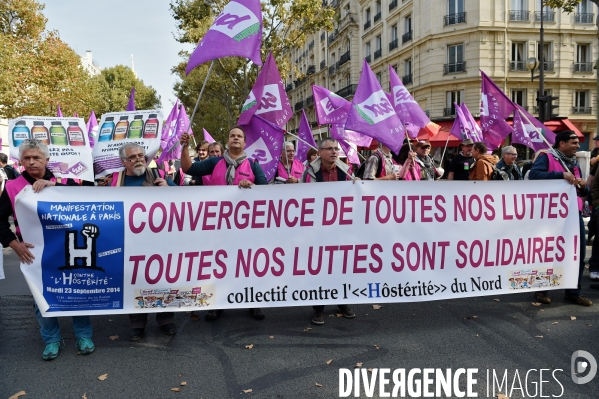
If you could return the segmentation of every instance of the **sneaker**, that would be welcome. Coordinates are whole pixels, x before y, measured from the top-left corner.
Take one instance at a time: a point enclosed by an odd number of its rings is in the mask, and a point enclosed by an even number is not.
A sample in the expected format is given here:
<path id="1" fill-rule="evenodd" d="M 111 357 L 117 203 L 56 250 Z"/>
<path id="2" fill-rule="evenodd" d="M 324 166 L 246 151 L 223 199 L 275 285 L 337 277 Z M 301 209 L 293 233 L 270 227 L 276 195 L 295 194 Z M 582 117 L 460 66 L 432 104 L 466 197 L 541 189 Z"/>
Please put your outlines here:
<path id="1" fill-rule="evenodd" d="M 129 334 L 129 340 L 133 342 L 140 340 L 144 335 L 145 331 L 145 329 L 143 328 L 131 328 Z"/>
<path id="2" fill-rule="evenodd" d="M 211 310 L 206 313 L 205 318 L 207 321 L 214 321 L 218 319 L 222 315 L 223 311 L 224 310 L 218 309 L 216 310 Z"/>
<path id="3" fill-rule="evenodd" d="M 344 317 L 349 318 L 353 318 L 355 317 L 355 313 L 352 311 L 348 305 L 338 305 L 337 308 L 342 314 L 343 312 Z"/>
<path id="4" fill-rule="evenodd" d="M 538 292 L 534 294 L 538 302 L 545 304 L 549 304 L 551 303 L 551 299 L 546 293 L 542 292 Z"/>
<path id="5" fill-rule="evenodd" d="M 60 341 L 58 342 L 54 342 L 46 345 L 46 346 L 41 357 L 45 360 L 52 360 L 58 357 L 60 349 L 62 349 L 63 345 Z"/>
<path id="6" fill-rule="evenodd" d="M 593 280 L 599 280 L 599 272 L 590 272 L 590 279 Z"/>
<path id="7" fill-rule="evenodd" d="M 592 306 L 592 301 L 591 301 L 584 297 L 580 295 L 574 295 L 566 294 L 564 297 L 565 300 L 572 303 L 575 303 L 582 306 Z"/>
<path id="8" fill-rule="evenodd" d="M 169 323 L 160 327 L 160 328 L 164 334 L 169 335 L 175 335 L 177 331 L 177 329 L 174 323 Z"/>
<path id="9" fill-rule="evenodd" d="M 323 311 L 315 310 L 312 319 L 312 323 L 318 325 L 323 325 L 324 323 L 324 313 Z"/>
<path id="10" fill-rule="evenodd" d="M 95 351 L 95 346 L 91 338 L 79 338 L 76 343 L 76 347 L 82 355 L 87 355 Z"/>
<path id="11" fill-rule="evenodd" d="M 262 320 L 265 318 L 265 314 L 263 310 L 260 308 L 253 308 L 249 310 L 251 311 L 250 312 L 255 320 Z"/>

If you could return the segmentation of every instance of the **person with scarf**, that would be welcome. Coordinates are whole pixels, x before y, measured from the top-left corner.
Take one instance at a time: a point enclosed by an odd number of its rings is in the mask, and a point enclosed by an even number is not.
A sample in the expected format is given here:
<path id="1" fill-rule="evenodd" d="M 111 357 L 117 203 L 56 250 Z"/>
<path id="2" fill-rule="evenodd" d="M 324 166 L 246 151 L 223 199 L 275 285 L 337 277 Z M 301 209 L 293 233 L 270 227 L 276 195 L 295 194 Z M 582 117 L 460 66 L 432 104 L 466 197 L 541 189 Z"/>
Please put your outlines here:
<path id="1" fill-rule="evenodd" d="M 305 169 L 305 165 L 295 158 L 295 145 L 291 142 L 288 141 L 284 143 L 284 150 L 282 151 L 281 158 L 277 167 L 277 172 L 273 178 L 272 182 L 276 184 L 292 184 L 299 183 Z"/>
<path id="2" fill-rule="evenodd" d="M 403 180 L 425 180 L 434 181 L 439 179 L 443 174 L 436 168 L 430 155 L 431 145 L 429 141 L 421 140 L 415 144 L 416 149 L 415 152 L 410 149 L 406 158 L 399 172 L 399 177 Z"/>
<path id="3" fill-rule="evenodd" d="M 500 161 L 496 165 L 497 169 L 505 171 L 509 178 L 509 180 L 523 180 L 523 176 L 516 162 L 518 156 L 516 148 L 512 146 L 507 146 L 502 149 L 501 153 L 502 157 Z"/>
<path id="4" fill-rule="evenodd" d="M 189 143 L 191 136 L 188 134 L 182 134 L 180 142 L 182 146 L 181 159 L 181 167 L 184 173 L 196 176 L 210 176 L 209 185 L 235 185 L 241 188 L 250 188 L 254 185 L 267 185 L 268 182 L 260 165 L 257 161 L 249 160 L 245 151 L 245 141 L 246 137 L 245 132 L 241 126 L 235 126 L 229 132 L 227 145 L 228 149 L 224 152 L 222 157 L 210 157 L 205 160 L 198 162 L 192 162 L 189 153 Z M 259 308 L 254 308 L 249 310 L 256 320 L 261 320 L 265 318 L 263 310 Z M 210 310 L 205 318 L 210 321 L 219 318 L 223 311 L 221 310 Z"/>
<path id="5" fill-rule="evenodd" d="M 591 306 L 592 302 L 581 295 L 581 280 L 585 267 L 586 245 L 584 223 L 582 217 L 582 212 L 584 200 L 588 193 L 588 189 L 585 180 L 581 178 L 581 171 L 576 159 L 576 153 L 579 148 L 579 141 L 577 135 L 572 131 L 562 131 L 556 134 L 554 146 L 552 150 L 539 156 L 534 163 L 529 173 L 529 180 L 538 180 L 563 179 L 577 187 L 577 204 L 579 219 L 579 262 L 578 285 L 576 289 L 566 289 L 564 299 L 568 302 L 575 303 L 582 306 Z M 551 300 L 546 291 L 540 291 L 535 294 L 537 301 L 546 304 L 550 304 Z"/>

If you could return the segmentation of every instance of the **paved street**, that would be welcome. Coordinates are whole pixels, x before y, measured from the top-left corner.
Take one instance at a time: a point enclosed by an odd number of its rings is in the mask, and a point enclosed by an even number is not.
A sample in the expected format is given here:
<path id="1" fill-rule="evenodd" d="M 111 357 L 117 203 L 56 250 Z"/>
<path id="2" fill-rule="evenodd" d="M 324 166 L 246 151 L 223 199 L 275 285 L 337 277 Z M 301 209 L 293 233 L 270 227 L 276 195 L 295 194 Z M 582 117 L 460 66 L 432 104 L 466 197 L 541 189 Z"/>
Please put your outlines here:
<path id="1" fill-rule="evenodd" d="M 514 376 L 517 370 L 524 390 L 526 385 L 529 393 L 516 389 L 511 398 L 540 397 L 535 388 L 540 380 L 538 371 L 529 373 L 527 386 L 525 376 L 529 369 L 563 369 L 554 374 L 563 387 L 563 398 L 597 398 L 599 394 L 599 375 L 587 385 L 575 385 L 570 378 L 570 357 L 575 350 L 586 350 L 599 358 L 599 291 L 589 290 L 588 269 L 584 277 L 585 294 L 597 304 L 589 309 L 564 303 L 561 291 L 552 293 L 553 305 L 536 307 L 532 293 L 408 304 L 387 304 L 377 311 L 368 305 L 355 305 L 357 317 L 352 320 L 336 317 L 332 307 L 328 307 L 325 326 L 310 325 L 311 307 L 268 309 L 265 321 L 254 321 L 245 310 L 227 311 L 219 321 L 210 323 L 186 313 L 176 313 L 178 334 L 172 337 L 162 336 L 154 320 L 150 322 L 146 337 L 137 343 L 127 341 L 128 319 L 123 315 L 92 317 L 96 352 L 88 356 L 77 356 L 73 334 L 68 318 L 61 319 L 66 346 L 56 361 L 46 362 L 41 359 L 43 345 L 33 313 L 33 302 L 11 249 L 4 249 L 6 279 L 0 282 L 0 398 L 6 398 L 20 391 L 26 391 L 24 398 L 289 398 L 330 398 L 339 396 L 339 367 L 352 369 L 360 362 L 363 368 L 419 368 L 479 368 L 475 393 L 487 398 L 486 372 L 494 368 L 500 380 L 507 368 L 510 386 L 520 387 Z M 560 395 L 562 388 L 552 377 L 550 371 L 543 373 L 543 395 Z M 104 381 L 97 380 L 102 374 L 109 374 Z M 464 388 L 466 379 L 462 377 L 460 386 Z M 374 396 L 379 398 L 378 385 Z M 363 387 L 359 394 L 365 398 Z"/>

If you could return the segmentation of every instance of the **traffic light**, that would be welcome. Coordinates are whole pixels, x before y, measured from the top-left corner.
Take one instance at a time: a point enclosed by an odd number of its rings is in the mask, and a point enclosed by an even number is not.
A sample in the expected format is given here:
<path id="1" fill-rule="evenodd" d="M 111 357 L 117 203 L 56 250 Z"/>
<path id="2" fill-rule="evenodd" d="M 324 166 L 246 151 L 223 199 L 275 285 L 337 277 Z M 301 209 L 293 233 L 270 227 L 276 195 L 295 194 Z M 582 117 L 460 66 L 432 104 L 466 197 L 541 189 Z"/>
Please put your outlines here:
<path id="1" fill-rule="evenodd" d="M 537 99 L 537 105 L 539 117 L 539 121 L 544 122 L 547 120 L 546 116 L 548 116 L 546 110 L 547 112 L 547 100 L 548 96 L 538 96 Z"/>
<path id="2" fill-rule="evenodd" d="M 546 96 L 546 110 L 545 115 L 547 118 L 547 120 L 554 119 L 558 117 L 559 111 L 558 113 L 559 105 L 560 104 L 554 104 L 554 101 L 558 100 L 559 98 L 560 97 Z"/>

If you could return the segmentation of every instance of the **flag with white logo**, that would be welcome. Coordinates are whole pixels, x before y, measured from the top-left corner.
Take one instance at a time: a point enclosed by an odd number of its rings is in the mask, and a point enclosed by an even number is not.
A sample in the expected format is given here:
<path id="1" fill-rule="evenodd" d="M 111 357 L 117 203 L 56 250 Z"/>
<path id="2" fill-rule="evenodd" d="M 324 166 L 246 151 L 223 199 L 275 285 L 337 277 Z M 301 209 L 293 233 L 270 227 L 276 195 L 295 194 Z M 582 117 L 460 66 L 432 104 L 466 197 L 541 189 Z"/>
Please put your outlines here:
<path id="1" fill-rule="evenodd" d="M 343 98 L 323 87 L 315 85 L 313 85 L 312 88 L 317 119 L 319 124 L 332 124 L 337 123 L 343 125 L 347 118 L 348 113 L 351 107 L 351 103 Z"/>
<path id="2" fill-rule="evenodd" d="M 515 109 L 515 105 L 484 72 L 481 71 L 482 79 L 481 96 L 480 119 L 484 142 L 491 149 L 496 149 L 501 145 L 507 135 L 511 133 L 512 129 L 506 121 L 506 120 Z"/>
<path id="3" fill-rule="evenodd" d="M 390 88 L 393 101 L 393 106 L 398 116 L 404 124 L 414 125 L 421 129 L 425 127 L 432 122 L 431 121 L 403 84 L 401 80 L 391 65 L 389 65 Z M 407 129 L 410 131 L 414 131 L 416 129 Z M 415 136 L 419 136 L 417 132 Z"/>
<path id="4" fill-rule="evenodd" d="M 258 162 L 263 170 L 267 180 L 269 181 L 275 176 L 283 145 L 284 137 L 284 133 L 283 129 L 258 115 L 254 115 L 250 120 L 249 124 L 243 125 L 246 137 L 246 146 L 244 150 L 248 159 L 253 159 Z"/>
<path id="5" fill-rule="evenodd" d="M 520 106 L 516 104 L 516 111 L 514 114 L 513 124 L 512 143 L 521 144 L 526 146 L 536 151 L 549 148 L 541 136 L 542 134 L 551 145 L 555 142 L 555 133 L 549 129 Z"/>
<path id="6" fill-rule="evenodd" d="M 372 141 L 372 137 L 364 135 L 354 131 L 345 129 L 343 124 L 332 124 L 331 127 L 330 133 L 332 137 L 339 141 L 342 140 L 357 146 L 369 147 Z"/>

